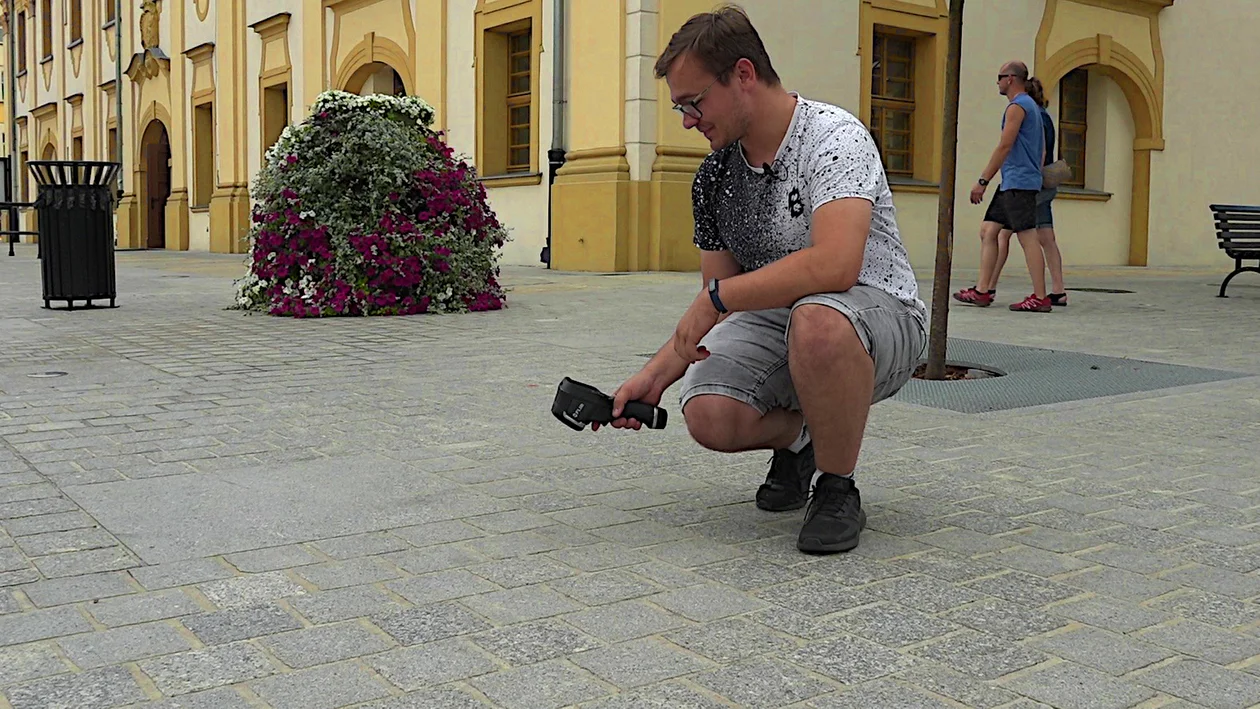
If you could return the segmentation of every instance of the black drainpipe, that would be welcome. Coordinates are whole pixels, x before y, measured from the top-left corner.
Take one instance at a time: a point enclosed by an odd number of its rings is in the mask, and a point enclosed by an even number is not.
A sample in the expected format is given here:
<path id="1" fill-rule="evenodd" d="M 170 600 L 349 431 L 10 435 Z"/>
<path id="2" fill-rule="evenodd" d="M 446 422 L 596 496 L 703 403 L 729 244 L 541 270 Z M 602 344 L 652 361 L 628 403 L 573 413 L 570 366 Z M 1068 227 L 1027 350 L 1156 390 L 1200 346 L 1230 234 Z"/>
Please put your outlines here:
<path id="1" fill-rule="evenodd" d="M 565 125 L 565 39 L 564 35 L 566 4 L 565 0 L 555 0 L 553 8 L 554 16 L 553 20 L 554 28 L 552 44 L 553 74 L 552 100 L 553 104 L 553 122 L 551 147 L 548 151 L 548 186 L 547 199 L 548 221 L 546 243 L 540 254 L 540 261 L 551 268 L 551 256 L 553 212 L 552 205 L 552 190 L 557 172 L 565 163 L 564 135 Z"/>

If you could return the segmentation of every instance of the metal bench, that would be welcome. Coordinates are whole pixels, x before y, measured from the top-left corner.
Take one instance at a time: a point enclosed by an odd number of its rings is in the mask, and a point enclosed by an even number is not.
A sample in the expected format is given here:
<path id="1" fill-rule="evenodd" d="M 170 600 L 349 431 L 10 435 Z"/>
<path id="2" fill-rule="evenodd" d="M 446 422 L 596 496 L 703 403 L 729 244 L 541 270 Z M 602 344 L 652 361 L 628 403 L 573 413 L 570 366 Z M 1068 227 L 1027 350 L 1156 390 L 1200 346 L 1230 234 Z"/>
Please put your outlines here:
<path id="1" fill-rule="evenodd" d="M 1228 284 L 1237 275 L 1244 272 L 1260 273 L 1260 206 L 1211 204 L 1210 208 L 1213 214 L 1217 233 L 1218 245 L 1236 264 L 1235 269 L 1223 280 L 1218 297 L 1224 298 Z M 1256 260 L 1257 266 L 1243 266 L 1243 260 Z"/>

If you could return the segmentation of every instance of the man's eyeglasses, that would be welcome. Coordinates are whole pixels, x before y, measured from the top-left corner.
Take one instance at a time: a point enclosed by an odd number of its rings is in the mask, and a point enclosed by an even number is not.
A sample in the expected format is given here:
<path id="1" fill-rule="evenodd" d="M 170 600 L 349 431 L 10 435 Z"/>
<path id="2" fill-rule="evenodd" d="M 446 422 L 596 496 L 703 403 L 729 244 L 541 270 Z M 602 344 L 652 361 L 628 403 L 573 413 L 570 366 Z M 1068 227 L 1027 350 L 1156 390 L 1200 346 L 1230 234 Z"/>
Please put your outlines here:
<path id="1" fill-rule="evenodd" d="M 674 104 L 671 108 L 681 113 L 692 117 L 698 120 L 702 118 L 703 114 L 698 105 L 708 91 L 719 79 L 715 78 L 714 80 L 693 98 L 683 104 Z"/>
<path id="2" fill-rule="evenodd" d="M 1005 78 L 1010 78 L 1016 76 L 1014 74 L 1004 73 L 1000 73 L 997 75 L 998 81 L 1000 81 Z"/>

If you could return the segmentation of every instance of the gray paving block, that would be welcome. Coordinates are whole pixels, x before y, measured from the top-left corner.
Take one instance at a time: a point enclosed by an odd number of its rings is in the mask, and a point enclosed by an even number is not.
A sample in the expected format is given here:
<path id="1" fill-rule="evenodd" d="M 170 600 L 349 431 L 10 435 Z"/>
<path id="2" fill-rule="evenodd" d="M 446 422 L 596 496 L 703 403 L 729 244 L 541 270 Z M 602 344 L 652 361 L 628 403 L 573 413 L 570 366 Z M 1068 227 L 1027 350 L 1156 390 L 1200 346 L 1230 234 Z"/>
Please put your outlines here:
<path id="1" fill-rule="evenodd" d="M 543 585 L 535 585 L 485 593 L 461 599 L 461 603 L 470 609 L 498 624 L 508 624 L 530 621 L 580 610 L 583 606 Z"/>
<path id="2" fill-rule="evenodd" d="M 537 621 L 507 626 L 486 631 L 470 636 L 469 640 L 513 666 L 528 665 L 568 655 L 602 647 L 603 642 L 557 619 L 545 619 Z"/>
<path id="3" fill-rule="evenodd" d="M 302 566 L 321 562 L 320 558 L 298 545 L 284 545 L 268 548 L 248 551 L 225 555 L 223 559 L 241 571 L 247 573 L 256 573 Z"/>
<path id="4" fill-rule="evenodd" d="M 666 543 L 653 547 L 645 548 L 644 552 L 663 562 L 683 568 L 689 569 L 717 562 L 740 558 L 746 556 L 747 552 L 739 547 L 702 538 L 693 538 Z"/>
<path id="5" fill-rule="evenodd" d="M 470 567 L 468 570 L 504 588 L 514 588 L 542 583 L 571 576 L 576 573 L 572 568 L 544 556 L 533 555 L 520 558 L 515 558 L 492 561 Z"/>
<path id="6" fill-rule="evenodd" d="M 492 627 L 488 623 L 456 604 L 448 602 L 388 612 L 370 617 L 372 622 L 404 646 L 428 643 L 484 630 Z"/>
<path id="7" fill-rule="evenodd" d="M 1148 688 L 1101 673 L 1083 666 L 1065 662 L 1012 679 L 1006 686 L 1011 689 L 1046 704 L 1064 709 L 1126 709 L 1156 696 L 1155 692 Z"/>
<path id="8" fill-rule="evenodd" d="M 615 686 L 626 689 L 662 681 L 716 667 L 715 663 L 692 654 L 657 639 L 643 638 L 570 655 L 569 660 Z"/>
<path id="9" fill-rule="evenodd" d="M 1121 601 L 1103 596 L 1095 596 L 1049 607 L 1046 612 L 1058 615 L 1091 625 L 1121 633 L 1127 633 L 1158 624 L 1172 618 L 1170 614 L 1150 609 L 1131 603 Z"/>
<path id="10" fill-rule="evenodd" d="M 1174 614 L 1224 628 L 1233 628 L 1254 623 L 1260 620 L 1260 607 L 1230 598 L 1202 591 L 1184 589 L 1176 593 L 1152 601 L 1147 605 L 1155 610 Z"/>
<path id="11" fill-rule="evenodd" d="M 849 588 L 818 577 L 808 578 L 760 590 L 752 594 L 757 598 L 812 616 L 822 616 L 871 604 L 877 602 L 880 598 L 869 590 Z"/>
<path id="12" fill-rule="evenodd" d="M 1197 588 L 1212 593 L 1227 596 L 1241 600 L 1249 599 L 1260 596 L 1260 578 L 1235 572 L 1208 566 L 1197 565 L 1160 574 L 1159 579 Z"/>
<path id="13" fill-rule="evenodd" d="M 982 680 L 994 680 L 1016 671 L 1029 667 L 1049 659 L 1045 654 L 990 634 L 974 631 L 966 631 L 930 643 L 910 651 L 913 655 L 935 661 Z"/>
<path id="14" fill-rule="evenodd" d="M 697 684 L 731 701 L 737 706 L 752 709 L 770 709 L 804 701 L 832 691 L 834 686 L 818 679 L 806 671 L 778 659 L 760 658 L 724 666 L 716 670 L 698 674 L 690 679 Z"/>
<path id="15" fill-rule="evenodd" d="M 1086 627 L 1067 632 L 1030 640 L 1029 646 L 1075 663 L 1116 676 L 1120 676 L 1174 656 L 1175 653 L 1151 643 L 1140 640 L 1141 636 L 1131 637 L 1093 628 Z"/>
<path id="16" fill-rule="evenodd" d="M 438 706 L 444 709 L 484 709 L 488 705 L 457 686 L 453 687 L 423 690 L 361 705 L 356 709 L 431 709 Z"/>
<path id="17" fill-rule="evenodd" d="M 986 597 L 977 591 L 949 583 L 930 576 L 914 575 L 907 575 L 879 583 L 862 589 L 864 593 L 876 599 L 892 601 L 927 613 L 941 613 Z"/>
<path id="18" fill-rule="evenodd" d="M 390 533 L 406 541 L 414 546 L 423 547 L 446 544 L 484 536 L 485 532 L 459 520 L 447 520 L 399 528 L 390 530 Z"/>
<path id="19" fill-rule="evenodd" d="M 499 586 L 471 573 L 466 570 L 460 569 L 437 572 L 388 582 L 385 587 L 414 604 L 422 605 L 461 598 L 467 596 L 499 590 Z"/>
<path id="20" fill-rule="evenodd" d="M 509 709 L 558 709 L 595 699 L 609 694 L 612 690 L 587 673 L 558 661 L 552 661 L 523 667 L 515 668 L 474 678 L 469 683 L 499 705 Z"/>
<path id="21" fill-rule="evenodd" d="M 728 664 L 758 656 L 784 652 L 797 646 L 794 641 L 775 633 L 767 626 L 742 618 L 729 618 L 709 623 L 678 629 L 664 634 L 665 638 L 677 645 L 722 664 Z"/>
<path id="22" fill-rule="evenodd" d="M 307 566 L 294 570 L 297 574 L 322 590 L 361 585 L 400 578 L 402 574 L 396 566 L 382 557 L 362 557 L 344 561 L 337 561 Z"/>
<path id="23" fill-rule="evenodd" d="M 109 532 L 99 527 L 86 527 L 72 530 L 50 532 L 20 537 L 16 540 L 18 547 L 29 556 L 40 556 L 57 553 L 88 550 L 115 546 L 119 542 Z"/>
<path id="24" fill-rule="evenodd" d="M 395 643 L 360 622 L 349 621 L 330 625 L 316 626 L 273 635 L 258 641 L 266 647 L 285 665 L 298 669 L 350 659 L 363 655 L 371 655 L 394 647 Z"/>
<path id="25" fill-rule="evenodd" d="M 832 619 L 837 627 L 851 634 L 875 641 L 892 648 L 896 648 L 918 643 L 953 632 L 961 627 L 955 623 L 932 616 L 892 603 L 882 603 L 839 615 Z"/>
<path id="26" fill-rule="evenodd" d="M 406 691 L 412 691 L 494 672 L 501 667 L 474 645 L 461 638 L 451 638 L 414 647 L 400 648 L 366 658 L 365 662 L 390 682 Z"/>
<path id="27" fill-rule="evenodd" d="M 633 548 L 638 548 L 661 544 L 682 539 L 688 536 L 687 532 L 677 527 L 670 526 L 651 520 L 643 520 L 634 522 L 595 529 L 592 533 L 596 536 L 607 541 Z"/>
<path id="28" fill-rule="evenodd" d="M 0 647 L 18 645 L 29 642 L 90 631 L 94 628 L 75 607 L 66 606 L 57 608 L 19 613 L 0 616 Z"/>
<path id="29" fill-rule="evenodd" d="M 219 561 L 212 559 L 193 559 L 131 569 L 129 572 L 141 585 L 150 590 L 156 590 L 228 578 L 234 575 L 232 570 Z"/>
<path id="30" fill-rule="evenodd" d="M 967 707 L 978 709 L 992 709 L 1009 703 L 1018 697 L 1012 692 L 956 671 L 946 666 L 928 662 L 922 662 L 897 675 L 899 679 L 939 695 L 947 697 Z"/>
<path id="31" fill-rule="evenodd" d="M 698 622 L 706 622 L 759 610 L 768 606 L 766 601 L 756 599 L 734 589 L 717 584 L 706 584 L 665 592 L 649 597 L 648 600 L 661 607 Z"/>
<path id="32" fill-rule="evenodd" d="M 314 668 L 273 676 L 249 684 L 255 693 L 275 709 L 334 709 L 389 696 L 390 690 L 366 670 L 352 663 L 345 663 Z"/>
<path id="33" fill-rule="evenodd" d="M 1053 631 L 1068 624 L 1066 619 L 1017 603 L 1010 602 L 996 598 L 988 598 L 943 615 L 944 619 L 1013 641 L 1019 641 Z"/>
<path id="34" fill-rule="evenodd" d="M 293 581 L 283 571 L 270 571 L 261 573 L 205 582 L 198 585 L 198 589 L 214 604 L 224 610 L 238 609 L 265 604 L 277 599 L 308 594 L 307 590 Z"/>
<path id="35" fill-rule="evenodd" d="M 927 694 L 918 688 L 889 679 L 878 679 L 835 693 L 816 698 L 810 702 L 810 706 L 819 709 L 860 709 L 904 707 L 913 707 L 917 709 L 952 709 L 953 706 Z"/>
<path id="36" fill-rule="evenodd" d="M 700 585 L 708 583 L 706 579 L 698 574 L 660 561 L 650 561 L 630 566 L 626 569 L 666 589 L 677 589 Z"/>
<path id="37" fill-rule="evenodd" d="M 660 591 L 661 587 L 623 569 L 614 569 L 587 574 L 583 574 L 552 581 L 547 585 L 555 590 L 583 604 L 591 606 L 617 602 L 650 595 Z"/>
<path id="38" fill-rule="evenodd" d="M 843 632 L 838 622 L 834 620 L 825 620 L 794 611 L 780 606 L 773 606 L 747 615 L 749 621 L 759 623 L 787 635 L 808 640 L 814 640 L 830 637 L 836 633 Z"/>
<path id="39" fill-rule="evenodd" d="M 70 671 L 70 667 L 64 662 L 52 646 L 45 644 L 29 644 L 0 650 L 0 686 L 24 682 Z"/>
<path id="40" fill-rule="evenodd" d="M 181 623 L 191 631 L 206 645 L 219 645 L 261 636 L 270 635 L 300 628 L 301 624 L 294 616 L 275 604 L 268 604 L 188 616 L 181 618 Z"/>
<path id="41" fill-rule="evenodd" d="M 695 572 L 704 577 L 743 591 L 749 591 L 767 586 L 777 585 L 805 578 L 805 572 L 753 557 L 733 560 L 695 568 Z"/>
<path id="42" fill-rule="evenodd" d="M 415 550 L 388 554 L 383 557 L 408 573 L 419 575 L 431 572 L 469 566 L 485 561 L 490 557 L 469 550 L 458 544 L 440 544 Z"/>
<path id="43" fill-rule="evenodd" d="M 1164 647 L 1195 658 L 1222 665 L 1234 664 L 1260 655 L 1260 638 L 1226 630 L 1191 620 L 1171 624 L 1152 627 L 1134 634 L 1135 638 Z"/>
<path id="44" fill-rule="evenodd" d="M 1042 577 L 1050 577 L 1087 568 L 1094 564 L 1071 556 L 1049 552 L 1031 547 L 1021 545 L 1002 551 L 986 560 L 1017 570 Z"/>
<path id="45" fill-rule="evenodd" d="M 560 549 L 548 553 L 544 556 L 582 571 L 591 572 L 634 565 L 648 561 L 649 557 L 638 551 L 628 549 L 618 544 L 608 543 L 598 543 L 596 544 L 568 549 Z"/>
<path id="46" fill-rule="evenodd" d="M 124 627 L 63 637 L 57 641 L 69 659 L 81 668 L 94 668 L 134 661 L 193 649 L 192 644 L 171 625 L 159 622 Z"/>
<path id="47" fill-rule="evenodd" d="M 936 550 L 906 558 L 894 559 L 889 562 L 894 567 L 921 575 L 915 578 L 931 578 L 937 581 L 945 581 L 953 583 L 959 583 L 1002 572 L 1004 568 L 984 560 L 975 560 L 955 553 Z"/>
<path id="48" fill-rule="evenodd" d="M 564 620 L 588 634 L 609 642 L 620 642 L 661 633 L 688 624 L 685 619 L 673 613 L 653 607 L 638 599 L 591 608 L 566 615 Z"/>
<path id="49" fill-rule="evenodd" d="M 138 662 L 139 669 L 153 680 L 156 687 L 166 696 L 185 694 L 264 677 L 276 673 L 276 669 L 259 649 L 247 643 L 236 643 L 179 653 Z"/>
<path id="50" fill-rule="evenodd" d="M 1075 558 L 1122 569 L 1141 574 L 1152 574 L 1181 565 L 1184 561 L 1173 554 L 1151 551 L 1124 546 L 1111 546 L 1079 553 Z"/>
<path id="51" fill-rule="evenodd" d="M 84 707 L 99 707 L 106 709 L 141 701 L 147 698 L 142 689 L 128 670 L 122 666 L 90 670 L 80 673 L 50 677 L 15 686 L 4 690 L 13 709 L 80 709 Z"/>
<path id="52" fill-rule="evenodd" d="M 364 556 L 371 556 L 409 549 L 408 543 L 400 537 L 384 532 L 371 532 L 369 533 L 320 540 L 309 545 L 335 559 L 344 560 Z"/>
<path id="53" fill-rule="evenodd" d="M 60 553 L 36 558 L 32 562 L 46 578 L 73 576 L 130 569 L 140 566 L 141 562 L 125 548 L 120 545 L 106 548 Z"/>
<path id="54" fill-rule="evenodd" d="M 562 548 L 567 545 L 560 544 L 546 537 L 535 530 L 493 535 L 463 542 L 466 547 L 488 559 L 505 559 L 533 555 Z"/>
<path id="55" fill-rule="evenodd" d="M 134 593 L 138 590 L 128 579 L 126 575 L 118 572 L 106 573 L 55 579 L 33 583 L 20 588 L 36 606 L 47 607 L 85 601 L 91 601 Z"/>
<path id="56" fill-rule="evenodd" d="M 292 607 L 313 623 L 327 623 L 354 618 L 385 614 L 408 607 L 383 590 L 370 585 L 324 591 L 318 591 L 292 598 L 288 601 Z"/>
<path id="57" fill-rule="evenodd" d="M 789 653 L 784 653 L 784 658 L 799 666 L 826 676 L 845 685 L 858 684 L 902 671 L 912 666 L 918 659 L 868 640 L 854 636 L 842 634 L 836 637 L 804 646 Z"/>
<path id="58" fill-rule="evenodd" d="M 122 626 L 202 613 L 206 610 L 201 608 L 194 599 L 181 589 L 170 589 L 161 591 L 107 599 L 85 606 L 86 610 L 99 622 L 108 627 Z"/>
<path id="59" fill-rule="evenodd" d="M 1082 594 L 1080 589 L 1020 571 L 1012 571 L 1005 574 L 980 579 L 967 583 L 966 587 L 986 594 L 1013 602 L 1033 606 L 1040 606 L 1065 600 Z"/>
<path id="60" fill-rule="evenodd" d="M 729 704 L 693 688 L 679 680 L 656 684 L 617 694 L 583 705 L 583 709 L 728 709 Z"/>

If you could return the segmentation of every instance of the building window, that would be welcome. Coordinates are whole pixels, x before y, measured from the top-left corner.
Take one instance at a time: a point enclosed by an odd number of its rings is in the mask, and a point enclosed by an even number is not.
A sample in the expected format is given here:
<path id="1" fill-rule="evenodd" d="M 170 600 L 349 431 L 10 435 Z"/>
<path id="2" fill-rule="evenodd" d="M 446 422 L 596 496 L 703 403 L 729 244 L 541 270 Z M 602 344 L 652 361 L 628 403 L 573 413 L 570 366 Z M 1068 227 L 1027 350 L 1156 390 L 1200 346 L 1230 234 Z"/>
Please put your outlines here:
<path id="1" fill-rule="evenodd" d="M 890 34 L 876 30 L 874 37 L 871 100 L 871 132 L 882 153 L 886 172 L 890 175 L 914 177 L 915 53 L 915 38 Z"/>
<path id="2" fill-rule="evenodd" d="M 507 95 L 508 127 L 508 172 L 526 172 L 530 171 L 531 139 L 531 34 L 528 29 L 508 35 L 508 90 Z"/>
<path id="3" fill-rule="evenodd" d="M 267 87 L 263 91 L 263 147 L 264 153 L 278 141 L 289 120 L 289 107 L 288 86 L 287 82 Z"/>
<path id="4" fill-rule="evenodd" d="M 71 147 L 71 154 L 70 159 L 79 161 L 84 159 L 84 140 L 82 136 L 77 136 L 72 138 Z"/>
<path id="5" fill-rule="evenodd" d="M 193 158 L 193 185 L 191 207 L 205 207 L 209 206 L 214 184 L 214 158 L 215 154 L 214 143 L 214 111 L 212 102 L 207 102 L 194 106 L 193 141 L 194 145 Z"/>
<path id="6" fill-rule="evenodd" d="M 28 53 L 27 42 L 27 17 L 25 12 L 20 12 L 18 16 L 16 34 L 17 48 L 17 73 L 21 74 L 27 71 L 27 57 Z"/>
<path id="7" fill-rule="evenodd" d="M 112 23 L 116 17 L 116 0 L 103 0 L 104 4 L 104 15 L 106 24 Z"/>
<path id="8" fill-rule="evenodd" d="M 1059 156 L 1073 169 L 1072 177 L 1063 184 L 1083 188 L 1085 184 L 1089 76 L 1087 70 L 1080 68 L 1067 74 L 1060 82 Z"/>
<path id="9" fill-rule="evenodd" d="M 70 39 L 72 43 L 77 42 L 82 40 L 82 0 L 70 0 L 69 4 L 70 12 Z"/>
<path id="10" fill-rule="evenodd" d="M 53 40 L 52 0 L 42 0 L 40 8 L 41 23 L 42 29 L 42 59 L 51 59 L 54 53 Z"/>

